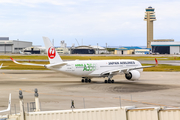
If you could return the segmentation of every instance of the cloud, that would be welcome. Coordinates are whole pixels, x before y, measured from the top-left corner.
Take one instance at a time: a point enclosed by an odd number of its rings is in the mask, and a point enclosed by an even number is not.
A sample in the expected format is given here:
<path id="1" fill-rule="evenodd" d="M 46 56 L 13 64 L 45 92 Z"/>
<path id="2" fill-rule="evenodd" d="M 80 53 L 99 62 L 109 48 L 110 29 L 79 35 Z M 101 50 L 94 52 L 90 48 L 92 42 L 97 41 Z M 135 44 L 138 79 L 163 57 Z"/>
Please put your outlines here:
<path id="1" fill-rule="evenodd" d="M 31 6 L 35 6 L 34 7 L 38 4 L 41 4 L 46 3 L 47 4 L 58 5 L 62 6 L 67 5 L 71 5 L 76 4 L 76 2 L 68 0 L 64 1 L 65 0 L 0 0 L 1 5 L 3 3 L 13 4 L 22 5 L 33 7 Z"/>
<path id="2" fill-rule="evenodd" d="M 118 42 L 122 45 L 146 45 L 146 23 L 147 22 L 143 21 L 145 13 L 145 9 L 150 5 L 155 8 L 155 12 L 157 19 L 154 23 L 155 39 L 162 38 L 169 38 L 173 37 L 177 40 L 179 35 L 175 32 L 179 30 L 179 22 L 180 18 L 179 16 L 180 12 L 178 11 L 180 2 L 175 0 L 170 2 L 169 1 L 141 0 L 134 1 L 132 0 L 123 1 L 121 0 L 98 0 L 94 1 L 86 0 L 78 0 L 75 2 L 72 0 L 63 1 L 63 0 L 0 0 L 0 11 L 1 9 L 0 18 L 0 25 L 2 29 L 0 31 L 4 36 L 9 36 L 13 39 L 16 38 L 28 40 L 32 40 L 36 44 L 42 44 L 41 36 L 45 35 L 59 40 L 64 39 L 68 44 L 72 44 L 75 38 L 80 39 L 84 38 L 84 43 L 88 44 L 96 44 L 98 40 L 98 42 L 103 45 L 105 41 L 114 46 Z M 56 43 L 59 44 L 59 41 Z M 139 41 L 138 43 L 135 41 Z"/>

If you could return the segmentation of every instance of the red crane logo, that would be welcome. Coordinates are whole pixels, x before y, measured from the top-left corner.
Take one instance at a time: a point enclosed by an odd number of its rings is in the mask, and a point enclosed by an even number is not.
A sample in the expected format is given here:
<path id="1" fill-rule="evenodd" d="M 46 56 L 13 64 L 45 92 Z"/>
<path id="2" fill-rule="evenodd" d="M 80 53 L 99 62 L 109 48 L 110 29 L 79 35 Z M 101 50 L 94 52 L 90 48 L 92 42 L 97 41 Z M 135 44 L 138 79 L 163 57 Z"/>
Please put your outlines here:
<path id="1" fill-rule="evenodd" d="M 56 56 L 56 52 L 54 47 L 50 47 L 48 50 L 48 56 L 51 60 L 52 59 Z"/>

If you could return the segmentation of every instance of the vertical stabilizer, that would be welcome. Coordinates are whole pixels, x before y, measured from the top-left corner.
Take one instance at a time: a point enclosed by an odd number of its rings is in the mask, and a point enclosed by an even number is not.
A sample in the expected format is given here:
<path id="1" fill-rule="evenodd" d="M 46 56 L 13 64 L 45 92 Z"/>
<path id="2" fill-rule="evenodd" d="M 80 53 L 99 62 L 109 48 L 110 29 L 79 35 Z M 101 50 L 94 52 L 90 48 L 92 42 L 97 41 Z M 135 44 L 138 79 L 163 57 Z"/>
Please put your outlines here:
<path id="1" fill-rule="evenodd" d="M 48 37 L 43 37 L 44 42 L 48 57 L 49 58 L 50 64 L 54 64 L 63 62 L 59 55 L 56 51 L 54 47 Z"/>

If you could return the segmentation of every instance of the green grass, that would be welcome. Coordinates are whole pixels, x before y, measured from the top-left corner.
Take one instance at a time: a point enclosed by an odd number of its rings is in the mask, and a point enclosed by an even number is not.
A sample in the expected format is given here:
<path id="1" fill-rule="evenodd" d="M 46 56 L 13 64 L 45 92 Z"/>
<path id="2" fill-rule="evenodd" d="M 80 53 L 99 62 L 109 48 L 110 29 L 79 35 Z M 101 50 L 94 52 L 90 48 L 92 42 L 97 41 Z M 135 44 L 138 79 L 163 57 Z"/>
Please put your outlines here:
<path id="1" fill-rule="evenodd" d="M 10 57 L 12 57 L 14 59 L 47 59 L 48 61 L 48 57 L 46 56 L 34 56 L 28 55 L 24 56 L 26 55 L 17 56 L 6 56 L 2 55 L 1 54 L 0 59 L 10 59 Z"/>
<path id="2" fill-rule="evenodd" d="M 40 66 L 32 66 L 20 65 L 16 64 L 11 61 L 1 61 L 0 64 L 3 63 L 3 66 L 9 66 L 1 69 L 6 69 L 21 70 L 49 70 L 45 68 Z M 180 71 L 180 66 L 165 65 L 159 64 L 158 66 L 150 68 L 144 68 L 144 71 L 165 71 L 169 72 L 176 71 Z M 49 62 L 31 62 L 29 63 L 44 64 L 49 64 Z M 144 66 L 151 65 L 149 64 L 141 64 Z"/>

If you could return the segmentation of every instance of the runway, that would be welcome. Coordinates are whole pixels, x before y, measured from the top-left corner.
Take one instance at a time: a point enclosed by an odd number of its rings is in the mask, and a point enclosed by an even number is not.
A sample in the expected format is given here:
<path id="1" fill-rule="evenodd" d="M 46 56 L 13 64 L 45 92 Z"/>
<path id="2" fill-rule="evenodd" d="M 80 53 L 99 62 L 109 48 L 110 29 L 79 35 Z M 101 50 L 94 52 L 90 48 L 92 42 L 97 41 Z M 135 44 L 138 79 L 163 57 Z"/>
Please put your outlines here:
<path id="1" fill-rule="evenodd" d="M 71 104 L 71 100 L 75 100 L 75 106 L 77 109 L 84 108 L 111 107 L 120 106 L 120 102 L 122 106 L 136 106 L 140 107 L 155 106 L 162 106 L 179 107 L 180 91 L 180 72 L 143 72 L 139 81 L 128 81 L 121 75 L 114 76 L 115 83 L 111 84 L 104 83 L 104 78 L 100 78 L 92 79 L 92 83 L 81 83 L 81 78 L 77 78 L 70 76 L 65 75 L 60 73 L 47 70 L 43 71 L 25 70 L 1 70 L 0 73 L 0 110 L 6 109 L 8 101 L 8 94 L 12 92 L 12 111 L 14 110 L 13 106 L 16 105 L 18 110 L 19 103 L 18 92 L 21 88 L 24 96 L 25 108 L 27 103 L 34 101 L 34 89 L 38 87 L 39 93 L 39 97 L 41 104 L 41 109 L 44 110 L 70 109 Z"/>

